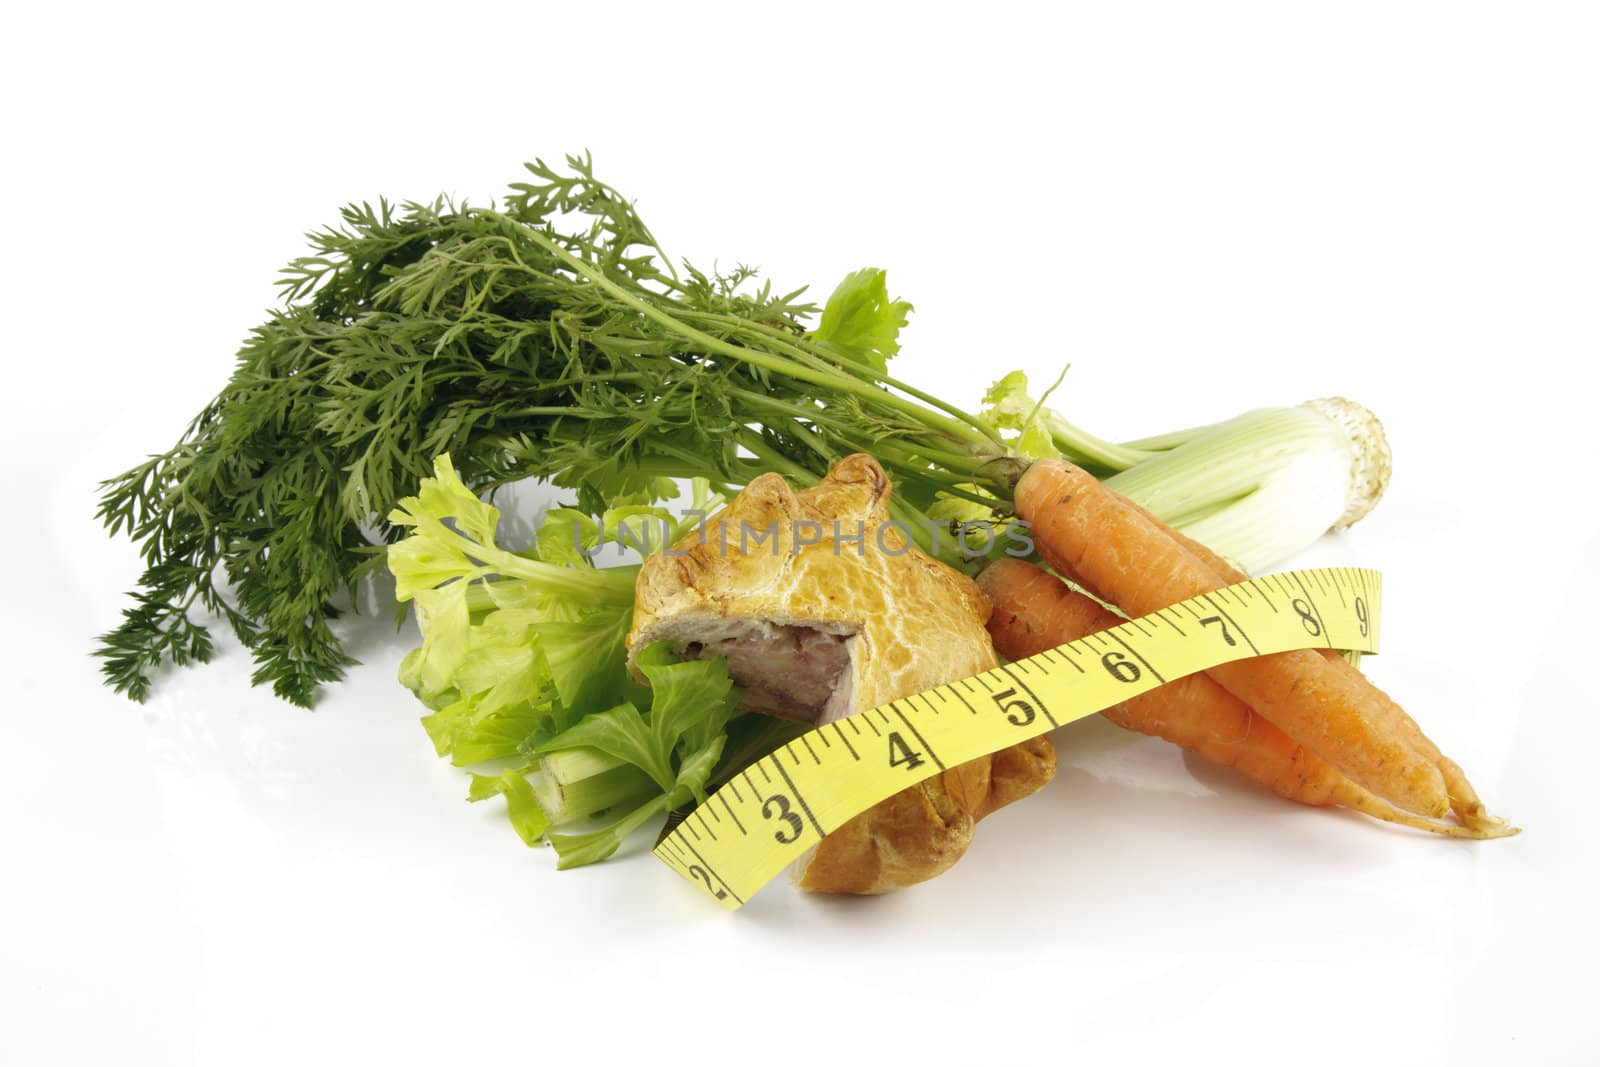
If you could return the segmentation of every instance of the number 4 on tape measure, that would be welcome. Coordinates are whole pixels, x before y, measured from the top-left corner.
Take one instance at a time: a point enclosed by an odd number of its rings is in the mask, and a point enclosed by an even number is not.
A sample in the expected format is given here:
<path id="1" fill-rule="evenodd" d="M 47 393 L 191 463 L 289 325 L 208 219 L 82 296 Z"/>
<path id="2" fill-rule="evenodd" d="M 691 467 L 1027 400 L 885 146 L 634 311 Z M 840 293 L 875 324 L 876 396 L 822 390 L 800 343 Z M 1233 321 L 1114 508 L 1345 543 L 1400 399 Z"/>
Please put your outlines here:
<path id="1" fill-rule="evenodd" d="M 891 731 L 887 738 L 889 754 L 888 762 L 891 767 L 902 767 L 909 771 L 923 765 L 925 761 L 922 755 L 910 747 L 898 731 Z"/>
<path id="2" fill-rule="evenodd" d="M 1180 677 L 1235 660 L 1303 648 L 1330 648 L 1352 655 L 1377 653 L 1381 579 L 1376 571 L 1352 568 L 1326 568 L 1269 575 L 1211 592 L 1023 660 L 900 699 L 815 729 L 748 767 L 662 835 L 654 854 L 725 907 L 736 909 L 779 872 L 844 822 L 889 796 L 936 773 L 1087 716 Z M 879 759 L 863 758 L 865 738 L 881 745 Z M 706 808 L 729 815 L 707 820 Z M 941 709 L 962 710 L 971 714 L 940 714 Z"/>

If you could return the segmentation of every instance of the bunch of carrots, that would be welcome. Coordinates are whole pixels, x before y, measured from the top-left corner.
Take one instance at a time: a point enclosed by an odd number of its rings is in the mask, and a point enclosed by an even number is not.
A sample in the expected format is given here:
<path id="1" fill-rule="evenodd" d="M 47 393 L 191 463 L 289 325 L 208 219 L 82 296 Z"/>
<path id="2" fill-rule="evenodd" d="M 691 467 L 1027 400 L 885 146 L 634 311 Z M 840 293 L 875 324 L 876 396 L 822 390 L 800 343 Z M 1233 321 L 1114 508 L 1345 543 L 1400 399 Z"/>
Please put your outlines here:
<path id="1" fill-rule="evenodd" d="M 1461 768 L 1445 756 L 1397 703 L 1334 651 L 1306 649 L 1236 661 L 1167 684 L 1105 711 L 1105 716 L 1126 729 L 1164 738 L 1223 766 L 1232 767 L 1284 797 L 1307 804 L 1342 806 L 1382 820 L 1453 837 L 1486 838 L 1509 836 L 1518 830 L 1488 813 Z M 1035 461 L 1015 488 L 1017 514 L 1031 524 L 1039 554 L 1055 573 L 1015 558 L 990 565 L 978 579 L 994 606 L 989 627 L 998 652 L 1010 659 L 1021 659 L 1123 622 L 1103 602 L 1134 618 L 1244 580 L 1247 576 L 1197 542 L 1191 541 L 1068 461 Z M 1074 590 L 1068 582 L 1088 591 L 1099 601 Z"/>

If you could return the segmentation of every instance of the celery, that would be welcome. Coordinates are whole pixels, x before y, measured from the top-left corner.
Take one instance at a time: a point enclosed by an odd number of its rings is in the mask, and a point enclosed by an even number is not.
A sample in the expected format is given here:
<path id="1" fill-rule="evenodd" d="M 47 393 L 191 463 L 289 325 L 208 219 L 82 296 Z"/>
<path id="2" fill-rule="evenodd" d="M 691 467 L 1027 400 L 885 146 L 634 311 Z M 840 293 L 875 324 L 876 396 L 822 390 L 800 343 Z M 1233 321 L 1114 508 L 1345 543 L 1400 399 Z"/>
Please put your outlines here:
<path id="1" fill-rule="evenodd" d="M 1374 507 L 1388 480 L 1391 456 L 1380 423 L 1363 407 L 1343 399 L 1327 399 L 1288 408 L 1261 409 L 1194 432 L 1181 443 L 1106 479 L 1105 483 L 1252 574 L 1302 551 L 1328 530 L 1352 525 Z"/>
<path id="2" fill-rule="evenodd" d="M 602 771 L 561 782 L 547 775 L 535 775 L 530 780 L 533 793 L 552 826 L 563 826 L 625 805 L 636 804 L 659 792 L 651 778 L 637 768 L 619 761 L 617 765 Z"/>

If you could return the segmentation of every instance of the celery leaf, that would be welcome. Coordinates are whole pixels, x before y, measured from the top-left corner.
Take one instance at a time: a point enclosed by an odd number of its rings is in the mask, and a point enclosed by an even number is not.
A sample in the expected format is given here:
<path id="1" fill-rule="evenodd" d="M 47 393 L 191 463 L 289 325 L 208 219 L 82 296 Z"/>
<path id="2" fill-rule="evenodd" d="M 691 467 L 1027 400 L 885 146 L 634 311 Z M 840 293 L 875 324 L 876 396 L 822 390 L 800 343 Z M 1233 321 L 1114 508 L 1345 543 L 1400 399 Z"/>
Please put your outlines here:
<path id="1" fill-rule="evenodd" d="M 868 365 L 879 373 L 885 372 L 887 360 L 899 353 L 898 333 L 906 324 L 913 305 L 906 301 L 889 299 L 885 271 L 875 268 L 866 268 L 849 274 L 834 290 L 825 305 L 814 338 L 826 343 L 839 353 Z"/>

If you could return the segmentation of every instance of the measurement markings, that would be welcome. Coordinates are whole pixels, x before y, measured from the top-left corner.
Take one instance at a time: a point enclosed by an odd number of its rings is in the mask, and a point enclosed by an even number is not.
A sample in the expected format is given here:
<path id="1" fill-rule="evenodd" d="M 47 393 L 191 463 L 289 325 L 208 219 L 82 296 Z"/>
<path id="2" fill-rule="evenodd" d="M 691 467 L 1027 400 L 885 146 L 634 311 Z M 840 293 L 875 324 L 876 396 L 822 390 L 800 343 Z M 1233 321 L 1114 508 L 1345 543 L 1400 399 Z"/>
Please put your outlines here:
<path id="1" fill-rule="evenodd" d="M 841 722 L 835 722 L 833 726 L 839 739 L 844 745 L 856 762 L 860 762 L 861 758 L 845 734 Z"/>
<path id="2" fill-rule="evenodd" d="M 711 839 L 713 841 L 719 840 L 702 813 L 703 809 L 697 808 L 694 814 L 699 820 L 700 826 Z M 685 825 L 689 825 L 686 819 Z"/>
<path id="3" fill-rule="evenodd" d="M 816 765 L 821 766 L 821 761 L 810 744 L 807 734 L 802 734 L 798 739 L 804 747 Z M 797 767 L 799 764 L 798 756 L 795 756 Z"/>
<path id="4" fill-rule="evenodd" d="M 751 776 L 752 771 L 759 768 L 768 779 L 769 785 L 771 780 L 763 765 L 767 760 L 763 760 L 746 769 L 740 776 L 744 778 L 747 786 L 752 794 L 750 804 L 758 805 L 764 801 L 764 794 Z"/>
<path id="5" fill-rule="evenodd" d="M 758 788 L 754 780 L 750 777 L 751 771 L 760 766 L 765 775 L 765 769 L 760 762 L 740 773 L 742 778 L 743 777 L 752 794 L 752 804 L 762 802 L 763 796 L 762 791 Z"/>
<path id="6" fill-rule="evenodd" d="M 1331 648 L 1333 644 L 1332 639 L 1315 598 L 1296 575 L 1294 580 L 1305 594 L 1306 598 L 1321 631 L 1321 635 L 1327 643 L 1327 647 Z"/>
<path id="7" fill-rule="evenodd" d="M 1163 621 L 1181 636 L 1186 637 L 1187 633 L 1173 621 L 1169 613 L 1171 609 L 1166 609 L 1155 614 Z"/>
<path id="8" fill-rule="evenodd" d="M 1108 634 L 1131 653 L 1156 679 L 1164 684 L 1166 680 L 1159 671 L 1154 668 L 1147 659 L 1122 637 L 1117 631 L 1119 627 L 1107 632 Z"/>
<path id="9" fill-rule="evenodd" d="M 1215 608 L 1227 621 L 1233 625 L 1234 629 L 1256 655 L 1262 654 L 1247 633 L 1222 606 L 1218 604 L 1208 594 L 1203 598 Z"/>
<path id="10" fill-rule="evenodd" d="M 690 851 L 699 862 L 700 867 L 723 886 L 724 890 L 738 903 L 742 905 L 744 901 L 724 879 L 716 871 L 694 847 L 685 843 Z"/>
<path id="11" fill-rule="evenodd" d="M 738 789 L 736 781 L 730 779 L 726 786 L 727 790 L 731 790 L 735 798 L 742 804 L 744 800 Z"/>
<path id="12" fill-rule="evenodd" d="M 801 808 L 820 837 L 825 837 L 826 833 L 821 827 L 804 797 L 788 774 L 782 767 L 780 760 L 774 759 L 774 764 Z"/>
<path id="13" fill-rule="evenodd" d="M 748 836 L 748 832 L 735 812 L 725 793 L 719 791 L 719 795 L 729 816 L 742 834 Z"/>
<path id="14" fill-rule="evenodd" d="M 689 813 L 681 807 L 668 813 L 661 829 L 657 836 L 655 844 L 658 847 L 675 833 Z"/>
<path id="15" fill-rule="evenodd" d="M 891 704 L 890 707 L 921 744 L 923 749 L 941 771 L 946 769 L 946 766 L 920 733 L 912 722 L 900 709 L 897 704 Z"/>
<path id="16" fill-rule="evenodd" d="M 1272 610 L 1274 614 L 1281 614 L 1280 610 L 1273 601 L 1265 585 L 1259 579 L 1256 582 L 1252 583 L 1252 587 L 1260 597 L 1263 602 Z"/>
<path id="17" fill-rule="evenodd" d="M 1055 656 L 1055 660 L 1071 666 L 1081 674 L 1087 673 L 1083 667 L 1069 654 L 1069 650 L 1063 645 L 1058 647 L 1046 650 L 1031 658 L 1037 659 L 1043 662 L 1054 662 L 1049 658 Z"/>
<path id="18" fill-rule="evenodd" d="M 1052 714 L 1046 705 L 1029 686 L 1013 673 L 1003 664 L 999 669 L 1014 681 L 1032 700 L 1033 704 L 1053 727 L 1058 727 L 1060 724 Z"/>

